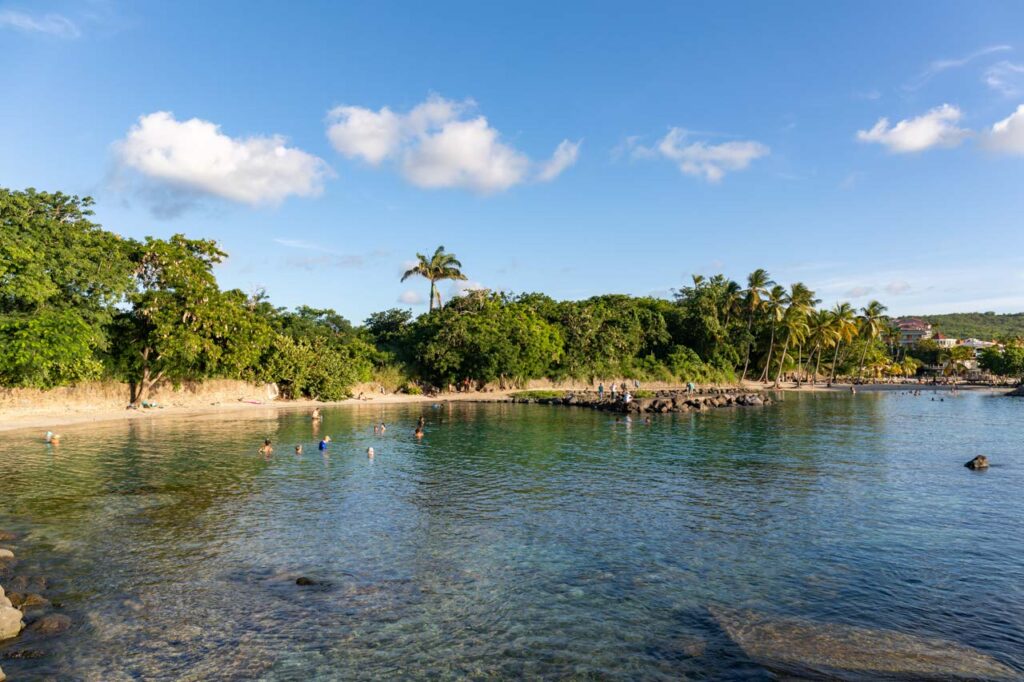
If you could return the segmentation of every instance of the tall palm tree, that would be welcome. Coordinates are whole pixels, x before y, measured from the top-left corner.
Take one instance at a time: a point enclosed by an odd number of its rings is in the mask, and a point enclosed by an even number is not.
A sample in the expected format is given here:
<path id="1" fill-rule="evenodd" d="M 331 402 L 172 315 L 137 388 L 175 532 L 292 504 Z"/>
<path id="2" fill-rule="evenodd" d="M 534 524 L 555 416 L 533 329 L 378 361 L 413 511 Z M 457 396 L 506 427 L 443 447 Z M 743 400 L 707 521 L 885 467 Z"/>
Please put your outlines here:
<path id="1" fill-rule="evenodd" d="M 443 280 L 466 280 L 467 278 L 461 271 L 462 263 L 451 253 L 446 253 L 443 245 L 439 246 L 435 251 L 432 257 L 428 259 L 423 254 L 417 253 L 417 264 L 405 272 L 401 278 L 403 282 L 411 276 L 420 275 L 430 281 L 430 295 L 429 310 L 433 311 L 436 299 L 437 306 L 441 307 L 441 295 L 436 283 Z"/>
<path id="2" fill-rule="evenodd" d="M 764 301 L 763 297 L 769 287 L 774 284 L 766 270 L 759 268 L 748 275 L 745 304 L 748 314 L 746 347 L 743 371 L 741 377 L 741 382 L 745 380 L 749 365 L 750 354 L 752 343 L 752 327 L 756 313 L 762 308 Z"/>
<path id="3" fill-rule="evenodd" d="M 839 336 L 832 313 L 826 310 L 815 310 L 809 318 L 809 327 L 808 340 L 812 347 L 808 360 L 809 365 L 812 357 L 816 356 L 811 381 L 812 386 L 816 383 L 822 355 L 825 350 L 838 343 Z"/>
<path id="4" fill-rule="evenodd" d="M 829 383 L 833 383 L 835 379 L 840 347 L 843 342 L 850 343 L 855 336 L 857 331 L 855 311 L 848 302 L 839 303 L 830 311 L 836 339 L 835 348 Z"/>
<path id="5" fill-rule="evenodd" d="M 771 322 L 771 327 L 770 342 L 764 369 L 759 380 L 767 384 L 768 380 L 775 339 L 775 335 L 778 323 L 782 321 L 788 300 L 788 294 L 783 286 L 775 284 L 768 293 L 765 303 L 765 307 Z"/>
<path id="6" fill-rule="evenodd" d="M 858 375 L 862 377 L 867 350 L 870 343 L 876 339 L 885 327 L 886 323 L 883 317 L 886 307 L 876 300 L 871 300 L 866 307 L 862 307 L 860 318 L 860 331 L 861 335 L 868 343 L 864 344 L 860 361 Z"/>
<path id="7" fill-rule="evenodd" d="M 785 334 L 785 338 L 774 383 L 775 388 L 779 387 L 782 373 L 789 348 L 794 341 L 801 345 L 808 331 L 807 316 L 812 311 L 815 301 L 813 292 L 800 282 L 792 284 L 788 298 L 789 304 L 782 319 L 782 327 Z"/>

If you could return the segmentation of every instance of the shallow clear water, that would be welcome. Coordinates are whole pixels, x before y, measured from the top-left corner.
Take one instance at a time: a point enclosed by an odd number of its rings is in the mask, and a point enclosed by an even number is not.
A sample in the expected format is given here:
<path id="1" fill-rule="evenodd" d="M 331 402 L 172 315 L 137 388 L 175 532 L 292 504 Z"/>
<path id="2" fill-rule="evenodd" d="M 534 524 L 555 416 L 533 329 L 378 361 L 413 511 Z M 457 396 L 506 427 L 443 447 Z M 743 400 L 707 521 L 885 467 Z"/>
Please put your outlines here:
<path id="1" fill-rule="evenodd" d="M 13 679 L 51 674 L 89 679 L 268 679 L 474 678 L 769 679 L 773 676 L 730 641 L 707 608 L 715 605 L 947 639 L 979 649 L 1017 670 L 1024 670 L 1024 401 L 974 393 L 944 399 L 864 393 L 796 395 L 768 408 L 656 417 L 652 425 L 616 423 L 609 415 L 582 409 L 504 404 L 341 408 L 327 411 L 317 431 L 305 414 L 289 411 L 67 428 L 60 447 L 45 446 L 37 433 L 0 434 L 0 527 L 22 532 L 16 573 L 43 574 L 74 623 L 71 632 L 48 640 L 25 637 L 0 645 L 0 664 Z M 991 471 L 972 473 L 961 464 L 980 452 L 990 456 Z M 5 653 L 32 647 L 46 655 L 38 660 L 2 660 Z M 255 452 L 265 435 L 278 447 L 269 462 Z M 423 442 L 411 438 L 419 414 L 429 420 Z M 315 444 L 326 433 L 335 439 L 325 457 Z M 293 581 L 302 574 L 326 584 L 301 588 Z M 387 421 L 386 436 L 374 436 L 371 424 Z"/>

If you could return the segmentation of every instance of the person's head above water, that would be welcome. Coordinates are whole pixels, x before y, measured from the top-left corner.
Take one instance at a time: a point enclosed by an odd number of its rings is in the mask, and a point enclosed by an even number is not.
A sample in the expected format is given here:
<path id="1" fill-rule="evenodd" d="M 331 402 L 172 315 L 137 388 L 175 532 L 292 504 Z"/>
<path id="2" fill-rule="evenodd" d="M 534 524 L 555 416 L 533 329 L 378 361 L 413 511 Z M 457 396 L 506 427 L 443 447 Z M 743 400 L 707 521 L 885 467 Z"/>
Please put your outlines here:
<path id="1" fill-rule="evenodd" d="M 265 446 L 269 446 L 271 445 L 271 441 L 269 438 L 264 440 L 264 444 Z"/>
<path id="2" fill-rule="evenodd" d="M 373 447 L 368 447 L 367 452 L 367 454 L 368 458 L 372 458 L 375 456 L 375 452 Z"/>

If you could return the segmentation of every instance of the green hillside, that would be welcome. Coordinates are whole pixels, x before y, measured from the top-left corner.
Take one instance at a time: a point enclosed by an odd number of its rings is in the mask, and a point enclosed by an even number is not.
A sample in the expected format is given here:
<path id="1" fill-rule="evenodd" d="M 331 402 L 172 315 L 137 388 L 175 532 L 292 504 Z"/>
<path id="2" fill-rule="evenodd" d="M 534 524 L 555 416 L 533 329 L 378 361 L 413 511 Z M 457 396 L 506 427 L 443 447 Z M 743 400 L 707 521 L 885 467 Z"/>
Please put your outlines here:
<path id="1" fill-rule="evenodd" d="M 1024 336 L 1024 313 L 997 314 L 990 312 L 984 313 L 959 313 L 917 316 L 933 325 L 937 331 L 951 337 L 989 339 Z"/>

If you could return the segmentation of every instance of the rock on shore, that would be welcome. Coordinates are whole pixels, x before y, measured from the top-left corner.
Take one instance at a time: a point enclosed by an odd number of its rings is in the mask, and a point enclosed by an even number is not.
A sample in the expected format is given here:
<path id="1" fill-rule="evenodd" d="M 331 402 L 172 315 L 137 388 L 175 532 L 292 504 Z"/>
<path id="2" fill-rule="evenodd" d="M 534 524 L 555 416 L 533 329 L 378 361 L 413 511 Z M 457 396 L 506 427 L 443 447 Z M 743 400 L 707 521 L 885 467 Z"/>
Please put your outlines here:
<path id="1" fill-rule="evenodd" d="M 620 399 L 612 400 L 608 394 L 599 397 L 595 391 L 568 391 L 564 396 L 535 398 L 529 397 L 513 398 L 513 402 L 584 407 L 622 413 L 674 413 L 699 412 L 715 408 L 732 407 L 753 407 L 771 404 L 773 399 L 765 394 L 734 389 L 702 389 L 692 392 L 681 390 L 658 390 L 652 397 L 648 395 L 624 403 Z"/>
<path id="2" fill-rule="evenodd" d="M 21 611 L 9 605 L 0 606 L 0 640 L 3 640 L 15 637 L 20 633 L 24 626 Z"/>

